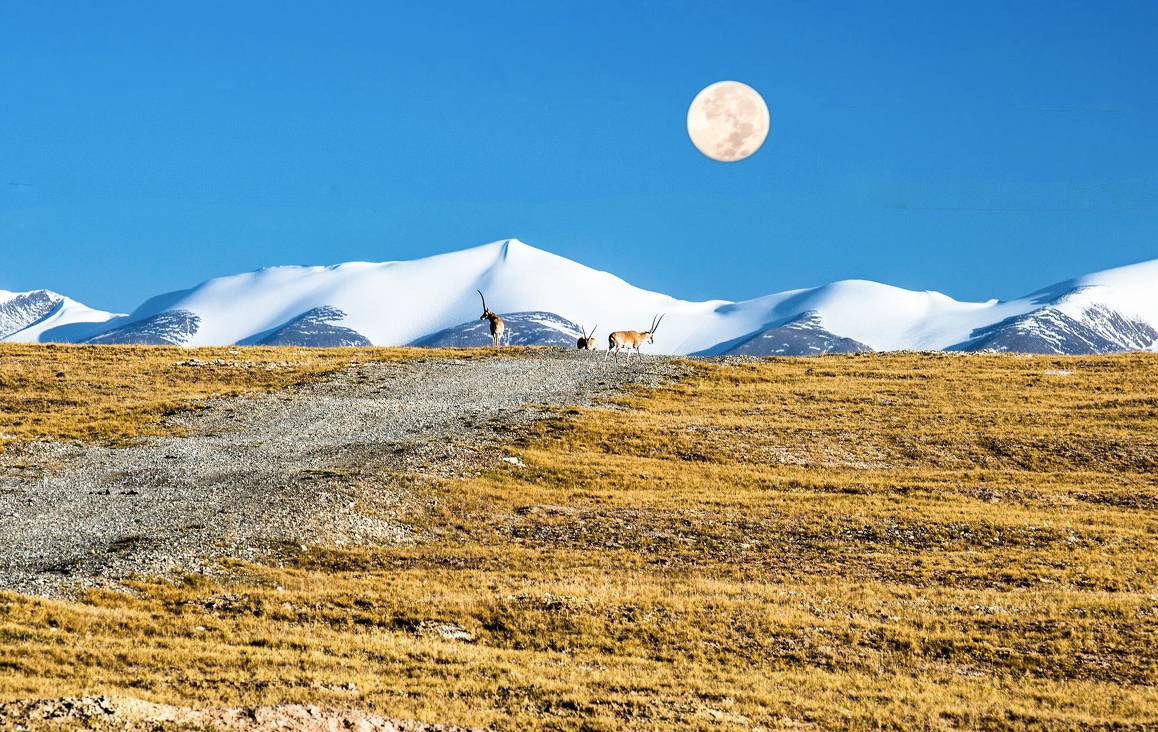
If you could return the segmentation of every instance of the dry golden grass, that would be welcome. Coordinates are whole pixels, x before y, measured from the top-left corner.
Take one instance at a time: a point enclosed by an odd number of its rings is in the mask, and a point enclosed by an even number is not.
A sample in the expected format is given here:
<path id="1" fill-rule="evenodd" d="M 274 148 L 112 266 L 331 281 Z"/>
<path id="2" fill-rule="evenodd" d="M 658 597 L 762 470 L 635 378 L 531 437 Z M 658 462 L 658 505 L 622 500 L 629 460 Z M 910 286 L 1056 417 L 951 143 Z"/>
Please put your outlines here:
<path id="1" fill-rule="evenodd" d="M 902 354 L 792 359 L 729 366 L 699 364 L 679 384 L 630 394 L 619 409 L 567 410 L 513 446 L 524 462 L 466 482 L 415 483 L 426 507 L 408 518 L 437 537 L 423 545 L 358 549 L 309 548 L 281 567 L 243 565 L 229 582 L 136 583 L 136 595 L 96 592 L 75 603 L 0 596 L 0 698 L 106 692 L 195 705 L 311 701 L 377 709 L 396 716 L 511 728 L 983 727 L 1142 728 L 1158 725 L 1158 587 L 1158 356 L 1073 358 Z M 432 622 L 455 623 L 473 634 L 472 642 L 447 640 L 430 631 Z"/>
<path id="2" fill-rule="evenodd" d="M 0 451 L 7 442 L 46 439 L 72 441 L 114 441 L 162 432 L 162 417 L 178 410 L 192 408 L 209 397 L 272 391 L 314 379 L 356 363 L 421 357 L 430 353 L 417 349 L 381 348 L 318 349 L 304 348 L 208 348 L 190 349 L 170 347 L 0 344 Z M 467 357 L 482 355 L 481 350 L 457 352 Z"/>

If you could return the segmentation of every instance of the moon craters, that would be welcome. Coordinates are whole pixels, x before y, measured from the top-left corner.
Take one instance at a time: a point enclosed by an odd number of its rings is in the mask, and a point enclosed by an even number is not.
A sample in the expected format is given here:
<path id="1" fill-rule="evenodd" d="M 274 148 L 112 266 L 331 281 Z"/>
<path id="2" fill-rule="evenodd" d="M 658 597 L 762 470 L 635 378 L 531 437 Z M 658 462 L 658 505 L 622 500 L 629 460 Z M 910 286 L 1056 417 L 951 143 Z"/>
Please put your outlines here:
<path id="1" fill-rule="evenodd" d="M 770 117 L 768 109 L 762 97 L 751 86 L 735 81 L 719 81 L 705 88 L 695 97 L 688 111 L 687 120 L 688 133 L 694 145 L 707 157 L 721 162 L 734 162 L 749 157 L 760 148 L 768 134 Z"/>

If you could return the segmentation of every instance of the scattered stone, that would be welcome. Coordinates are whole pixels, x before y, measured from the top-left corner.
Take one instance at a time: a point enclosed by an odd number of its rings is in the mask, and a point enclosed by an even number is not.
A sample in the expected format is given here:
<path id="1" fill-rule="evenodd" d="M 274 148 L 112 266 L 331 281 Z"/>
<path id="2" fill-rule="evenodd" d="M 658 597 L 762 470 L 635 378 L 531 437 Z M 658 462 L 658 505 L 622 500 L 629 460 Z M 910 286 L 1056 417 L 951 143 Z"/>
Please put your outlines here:
<path id="1" fill-rule="evenodd" d="M 440 621 L 422 621 L 417 628 L 418 634 L 435 635 L 444 639 L 468 642 L 474 642 L 474 636 L 464 627 L 455 623 Z"/>
<path id="2" fill-rule="evenodd" d="M 329 732 L 333 730 L 357 730 L 367 732 L 468 732 L 468 728 L 385 717 L 368 711 L 297 704 L 284 704 L 269 706 L 198 709 L 153 703 L 128 697 L 99 697 L 22 700 L 0 703 L 0 729 L 26 730 L 83 728 L 136 731 L 170 729 L 254 730 L 261 732 L 272 732 L 276 730 L 301 730 L 307 732 Z"/>

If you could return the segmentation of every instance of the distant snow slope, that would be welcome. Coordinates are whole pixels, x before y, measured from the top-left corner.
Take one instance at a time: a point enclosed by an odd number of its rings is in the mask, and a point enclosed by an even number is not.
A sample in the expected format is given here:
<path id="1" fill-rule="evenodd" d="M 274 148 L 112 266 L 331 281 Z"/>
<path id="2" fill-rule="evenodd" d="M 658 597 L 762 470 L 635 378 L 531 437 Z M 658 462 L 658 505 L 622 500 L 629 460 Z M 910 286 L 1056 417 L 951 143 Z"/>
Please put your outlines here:
<path id="1" fill-rule="evenodd" d="M 1155 350 L 1158 346 L 1158 259 L 1112 269 L 1077 278 L 1045 288 L 1008 304 L 1012 311 L 1005 318 L 977 328 L 968 338 L 952 347 L 967 350 L 989 347 L 1001 350 L 1055 353 L 1101 353 L 1131 350 Z"/>
<path id="2" fill-rule="evenodd" d="M 1062 282 L 1013 301 L 960 302 L 938 292 L 916 292 L 864 280 L 849 280 L 737 302 L 719 300 L 692 302 L 637 288 L 619 278 L 511 239 L 412 261 L 343 264 L 327 267 L 284 266 L 213 279 L 190 289 L 154 297 L 128 316 L 115 318 L 104 312 L 100 325 L 66 328 L 48 326 L 19 335 L 92 342 L 163 342 L 194 346 L 260 342 L 300 345 L 390 345 L 474 342 L 481 308 L 476 289 L 484 290 L 489 306 L 513 319 L 534 316 L 536 327 L 523 329 L 528 342 L 562 343 L 574 324 L 600 328 L 600 345 L 612 329 L 645 329 L 657 313 L 667 314 L 648 351 L 656 353 L 748 353 L 809 354 L 835 350 L 958 349 L 1032 350 L 1042 352 L 1103 352 L 1115 350 L 1158 349 L 1158 259 Z"/>
<path id="3" fill-rule="evenodd" d="M 339 323 L 377 345 L 401 345 L 478 318 L 482 309 L 476 289 L 484 291 L 489 305 L 500 313 L 547 312 L 574 322 L 623 321 L 623 327 L 645 328 L 654 313 L 667 309 L 701 313 L 721 303 L 683 303 L 667 296 L 635 288 L 620 279 L 511 239 L 456 252 L 410 261 L 378 263 L 349 263 L 327 267 L 284 266 L 214 279 L 188 290 L 151 299 L 129 316 L 128 322 L 144 321 L 166 311 L 183 311 L 199 318 L 196 327 L 184 341 L 185 345 L 232 344 L 274 329 L 315 308 L 330 307 L 345 314 Z M 673 329 L 672 342 L 691 325 L 690 321 Z"/>
<path id="4" fill-rule="evenodd" d="M 60 294 L 47 290 L 37 290 L 25 292 L 11 292 L 0 289 L 0 341 L 31 342 L 59 340 L 65 342 L 77 340 L 72 334 L 77 334 L 83 337 L 95 331 L 117 315 L 112 313 L 96 310 Z M 60 333 L 62 337 L 53 337 L 46 335 L 54 331 Z"/>

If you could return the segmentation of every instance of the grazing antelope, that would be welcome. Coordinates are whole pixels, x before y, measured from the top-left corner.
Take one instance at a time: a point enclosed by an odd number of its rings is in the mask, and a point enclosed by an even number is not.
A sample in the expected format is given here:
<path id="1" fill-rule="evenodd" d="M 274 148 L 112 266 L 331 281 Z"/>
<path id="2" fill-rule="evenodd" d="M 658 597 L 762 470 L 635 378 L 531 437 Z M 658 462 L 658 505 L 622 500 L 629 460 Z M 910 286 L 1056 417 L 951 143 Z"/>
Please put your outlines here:
<path id="1" fill-rule="evenodd" d="M 653 343 L 654 334 L 664 316 L 661 315 L 654 319 L 648 330 L 642 332 L 636 331 L 616 331 L 609 334 L 609 348 L 607 355 L 614 349 L 617 362 L 620 348 L 634 349 L 638 359 L 640 355 L 640 347 L 644 342 Z M 630 358 L 630 350 L 627 357 Z"/>
<path id="2" fill-rule="evenodd" d="M 505 328 L 505 324 L 502 318 L 496 313 L 487 308 L 484 297 L 480 290 L 476 290 L 480 295 L 482 302 L 483 312 L 479 319 L 484 319 L 489 320 L 489 328 L 493 346 L 498 347 L 501 343 L 502 338 Z"/>
<path id="3" fill-rule="evenodd" d="M 595 347 L 595 342 L 593 338 L 593 335 L 597 328 L 597 325 L 588 333 L 581 328 L 583 335 L 577 339 L 577 346 L 578 350 L 593 350 Z"/>

